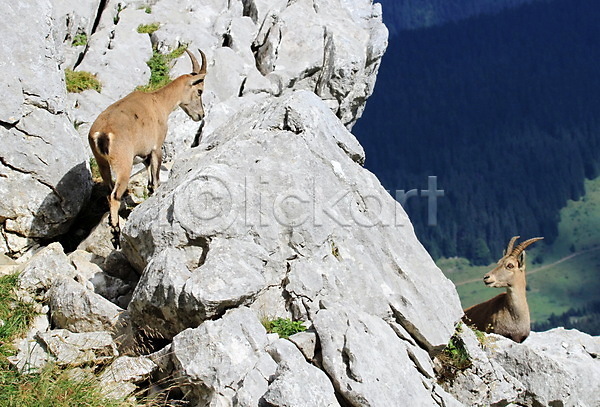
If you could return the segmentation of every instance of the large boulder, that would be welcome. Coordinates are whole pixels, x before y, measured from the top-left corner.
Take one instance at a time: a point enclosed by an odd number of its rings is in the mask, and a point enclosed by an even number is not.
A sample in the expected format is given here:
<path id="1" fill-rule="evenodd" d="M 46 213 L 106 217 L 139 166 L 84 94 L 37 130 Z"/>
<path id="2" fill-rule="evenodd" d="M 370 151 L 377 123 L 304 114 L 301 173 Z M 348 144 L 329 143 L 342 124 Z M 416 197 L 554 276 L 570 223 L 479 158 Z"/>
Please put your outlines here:
<path id="1" fill-rule="evenodd" d="M 278 98 L 259 97 L 239 110 L 228 124 L 209 134 L 193 151 L 179 156 L 168 180 L 151 198 L 134 209 L 124 226 L 121 243 L 130 262 L 143 272 L 128 308 L 133 321 L 150 336 L 173 340 L 181 368 L 199 374 L 184 358 L 197 357 L 177 350 L 179 341 L 190 336 L 195 328 L 204 332 L 192 335 L 205 338 L 205 329 L 226 317 L 228 310 L 244 309 L 245 320 L 283 316 L 314 323 L 323 348 L 323 367 L 339 395 L 355 406 L 368 399 L 375 405 L 385 405 L 398 397 L 397 389 L 407 386 L 416 390 L 404 394 L 403 400 L 421 401 L 423 405 L 452 404 L 452 398 L 435 384 L 431 356 L 446 345 L 462 312 L 453 284 L 445 278 L 416 238 L 406 214 L 371 173 L 360 165 L 364 158 L 362 148 L 320 98 L 310 91 L 291 91 Z M 290 382 L 300 378 L 280 369 L 280 378 L 266 397 L 275 401 Z M 214 397 L 234 397 L 221 390 L 207 391 L 204 377 L 194 398 L 208 403 Z M 236 375 L 216 387 L 224 390 L 247 374 L 237 369 L 227 374 Z M 218 339 L 203 339 L 231 348 L 240 346 L 237 335 L 231 336 L 235 344 L 225 345 Z M 260 343 L 247 325 L 244 342 Z M 260 358 L 255 354 L 255 359 L 239 358 L 253 367 Z M 202 358 L 209 373 L 218 367 Z M 347 356 L 357 364 L 348 369 Z M 373 360 L 379 368 L 374 371 L 370 365 Z"/>
<path id="2" fill-rule="evenodd" d="M 7 62 L 0 65 L 0 87 L 3 96 L 0 102 L 0 136 L 4 142 L 0 154 L 0 221 L 2 228 L 0 235 L 0 252 L 21 253 L 37 240 L 51 238 L 66 232 L 75 217 L 90 195 L 91 185 L 86 153 L 73 125 L 65 113 L 66 90 L 63 71 L 59 69 L 60 47 L 55 40 L 55 29 L 52 18 L 52 3 L 48 0 L 34 3 L 20 2 L 4 3 L 0 7 L 5 20 L 11 24 L 1 24 L 0 34 L 4 39 L 0 45 L 0 50 L 7 58 Z"/>
<path id="3" fill-rule="evenodd" d="M 277 99 L 265 99 L 239 112 L 229 125 L 214 133 L 198 148 L 181 158 L 172 171 L 170 180 L 152 197 L 132 213 L 123 231 L 122 247 L 132 263 L 144 271 L 129 308 L 140 326 L 157 330 L 165 337 L 171 337 L 187 327 L 194 327 L 206 319 L 217 317 L 230 307 L 255 304 L 267 314 L 275 315 L 287 307 L 297 319 L 313 318 L 321 301 L 345 303 L 370 314 L 397 321 L 429 351 L 439 350 L 446 345 L 462 312 L 454 286 L 443 275 L 417 240 L 405 212 L 381 186 L 375 177 L 355 162 L 362 160 L 362 150 L 354 138 L 315 94 L 299 90 Z M 279 291 L 279 302 L 273 302 L 272 290 Z"/>

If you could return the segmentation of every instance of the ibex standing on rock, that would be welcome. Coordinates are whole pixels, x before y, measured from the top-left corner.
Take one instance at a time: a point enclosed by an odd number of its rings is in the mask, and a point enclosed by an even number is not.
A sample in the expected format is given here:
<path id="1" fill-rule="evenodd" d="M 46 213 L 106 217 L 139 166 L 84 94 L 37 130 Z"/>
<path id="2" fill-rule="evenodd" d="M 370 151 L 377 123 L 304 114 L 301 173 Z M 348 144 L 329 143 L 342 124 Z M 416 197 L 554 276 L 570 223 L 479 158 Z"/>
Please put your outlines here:
<path id="1" fill-rule="evenodd" d="M 483 280 L 487 287 L 506 288 L 506 292 L 499 295 L 485 302 L 473 306 L 465 310 L 465 315 L 463 319 L 466 324 L 485 332 L 499 334 L 520 343 L 528 337 L 530 332 L 530 315 L 526 295 L 526 277 L 525 273 L 526 265 L 525 249 L 533 243 L 544 238 L 540 237 L 530 239 L 523 242 L 516 247 L 514 245 L 519 236 L 515 236 L 511 239 L 503 257 L 498 262 L 498 266 L 484 276 Z"/>
<path id="2" fill-rule="evenodd" d="M 204 89 L 204 81 L 206 73 L 206 58 L 203 52 L 199 51 L 202 57 L 201 67 L 192 53 L 186 50 L 192 62 L 192 73 L 180 76 L 159 90 L 149 93 L 135 91 L 110 106 L 100 114 L 89 131 L 89 142 L 104 182 L 111 190 L 109 197 L 109 221 L 113 234 L 113 243 L 117 248 L 120 230 L 118 213 L 122 197 L 126 192 L 135 156 L 142 157 L 148 170 L 148 186 L 151 194 L 159 183 L 159 174 L 162 158 L 162 146 L 166 136 L 168 115 L 179 105 L 195 122 L 200 120 L 205 116 L 201 97 Z M 115 176 L 114 184 L 111 175 L 111 168 Z"/>

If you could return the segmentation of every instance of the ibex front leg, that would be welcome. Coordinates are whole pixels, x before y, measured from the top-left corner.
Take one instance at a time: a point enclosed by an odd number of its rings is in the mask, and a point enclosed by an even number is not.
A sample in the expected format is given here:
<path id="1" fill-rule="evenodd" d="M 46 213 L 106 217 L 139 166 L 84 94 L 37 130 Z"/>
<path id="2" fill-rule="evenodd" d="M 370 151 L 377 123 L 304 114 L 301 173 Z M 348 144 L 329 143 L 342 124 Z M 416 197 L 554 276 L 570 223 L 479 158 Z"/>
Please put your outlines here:
<path id="1" fill-rule="evenodd" d="M 150 194 L 153 194 L 158 187 L 160 182 L 160 169 L 162 161 L 162 149 L 158 149 L 153 151 L 147 159 L 148 171 L 148 189 Z"/>
<path id="2" fill-rule="evenodd" d="M 119 211 L 121 204 L 122 198 L 127 190 L 130 175 L 132 168 L 132 162 L 127 160 L 118 160 L 119 166 L 115 170 L 116 179 L 113 190 L 109 196 L 109 222 L 113 236 L 112 241 L 113 245 L 117 250 L 119 247 L 120 228 L 119 221 Z"/>

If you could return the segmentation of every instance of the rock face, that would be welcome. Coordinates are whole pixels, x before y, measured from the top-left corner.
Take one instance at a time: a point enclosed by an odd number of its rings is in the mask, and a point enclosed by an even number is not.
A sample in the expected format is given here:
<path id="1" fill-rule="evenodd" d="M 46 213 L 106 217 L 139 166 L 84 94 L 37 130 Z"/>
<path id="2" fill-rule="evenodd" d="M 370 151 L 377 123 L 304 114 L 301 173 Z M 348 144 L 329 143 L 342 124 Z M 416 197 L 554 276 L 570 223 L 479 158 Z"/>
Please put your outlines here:
<path id="1" fill-rule="evenodd" d="M 171 339 L 187 328 L 203 327 L 230 309 L 248 305 L 256 316 L 286 316 L 313 322 L 323 346 L 323 366 L 336 388 L 353 405 L 361 405 L 361 400 L 371 400 L 374 405 L 385 405 L 396 398 L 400 388 L 417 386 L 414 393 L 405 393 L 405 400 L 419 400 L 427 404 L 435 404 L 437 390 L 431 376 L 418 374 L 414 359 L 432 363 L 426 356 L 444 347 L 462 313 L 454 287 L 437 268 L 417 240 L 402 208 L 383 190 L 376 178 L 357 163 L 363 161 L 362 148 L 316 94 L 297 90 L 276 98 L 258 97 L 238 111 L 229 124 L 206 136 L 198 148 L 178 158 L 168 180 L 155 195 L 132 211 L 124 229 L 122 243 L 126 255 L 143 273 L 128 309 L 134 322 L 150 335 Z M 378 372 L 363 371 L 372 359 L 388 361 Z M 383 328 L 387 333 L 380 347 L 370 344 Z M 404 372 L 393 377 L 400 385 L 390 387 L 387 378 L 398 368 Z M 347 354 L 358 362 L 354 370 L 345 368 Z M 340 335 L 325 341 L 332 331 Z M 348 385 L 355 391 L 343 394 Z M 425 353 L 424 360 L 413 357 Z M 346 332 L 353 325 L 357 331 Z M 358 334 L 368 328 L 368 334 Z"/>
<path id="2" fill-rule="evenodd" d="M 0 65 L 0 87 L 3 96 L 0 102 L 0 136 L 4 142 L 0 154 L 0 221 L 2 225 L 0 236 L 0 252 L 17 253 L 24 251 L 38 239 L 53 237 L 66 232 L 70 224 L 88 198 L 91 190 L 91 183 L 84 146 L 66 113 L 66 92 L 63 71 L 59 69 L 61 43 L 55 41 L 56 30 L 52 18 L 52 6 L 49 0 L 34 3 L 4 3 L 1 7 L 4 18 L 12 24 L 2 24 L 0 35 L 5 39 L 0 46 L 3 55 L 7 56 L 7 61 Z"/>
<path id="3" fill-rule="evenodd" d="M 444 387 L 465 405 L 474 406 L 505 405 L 511 403 L 528 406 L 579 406 L 586 407 L 597 406 L 600 400 L 600 361 L 598 357 L 600 350 L 600 339 L 577 331 L 558 328 L 545 332 L 533 332 L 521 345 L 501 336 L 491 335 L 484 339 L 484 347 L 480 344 L 470 330 L 466 330 L 461 335 L 474 365 L 460 374 L 450 383 Z"/>

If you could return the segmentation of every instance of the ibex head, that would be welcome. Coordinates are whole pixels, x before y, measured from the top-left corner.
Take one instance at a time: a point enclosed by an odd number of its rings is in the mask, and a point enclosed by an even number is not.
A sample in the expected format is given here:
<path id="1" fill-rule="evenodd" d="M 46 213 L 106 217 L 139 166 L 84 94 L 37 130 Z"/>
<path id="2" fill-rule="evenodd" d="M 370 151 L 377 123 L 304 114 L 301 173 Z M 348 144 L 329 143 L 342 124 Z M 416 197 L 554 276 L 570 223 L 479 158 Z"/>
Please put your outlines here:
<path id="1" fill-rule="evenodd" d="M 202 101 L 202 94 L 204 90 L 204 81 L 206 74 L 206 55 L 199 49 L 202 59 L 202 65 L 200 65 L 192 53 L 186 49 L 186 52 L 190 57 L 192 64 L 192 74 L 184 75 L 187 80 L 179 106 L 185 111 L 187 115 L 195 121 L 201 120 L 204 116 L 204 111 Z"/>
<path id="2" fill-rule="evenodd" d="M 526 266 L 525 261 L 525 250 L 528 246 L 537 241 L 544 238 L 538 237 L 527 240 L 521 243 L 516 248 L 514 245 L 519 236 L 515 236 L 510 241 L 503 257 L 498 261 L 498 265 L 484 276 L 483 280 L 486 286 L 498 288 L 505 287 L 512 287 L 516 285 L 522 285 L 525 281 L 525 270 Z"/>

